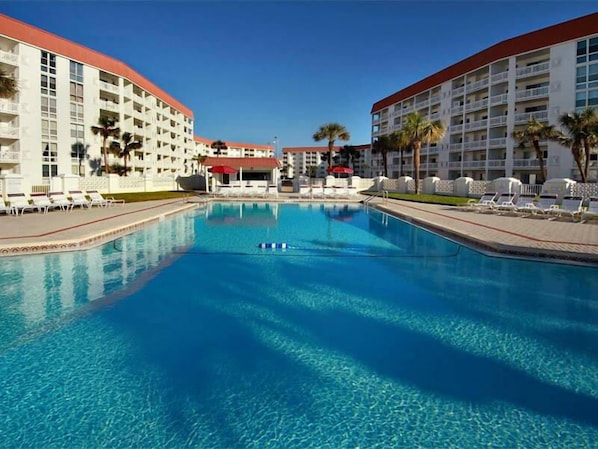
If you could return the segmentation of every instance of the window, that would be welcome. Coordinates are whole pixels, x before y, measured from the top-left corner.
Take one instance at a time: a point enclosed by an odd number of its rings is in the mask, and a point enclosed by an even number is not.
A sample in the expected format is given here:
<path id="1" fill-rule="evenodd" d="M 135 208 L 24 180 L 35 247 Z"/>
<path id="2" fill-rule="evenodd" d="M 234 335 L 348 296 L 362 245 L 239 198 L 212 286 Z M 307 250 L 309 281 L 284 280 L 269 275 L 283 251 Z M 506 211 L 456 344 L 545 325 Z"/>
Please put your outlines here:
<path id="1" fill-rule="evenodd" d="M 42 177 L 47 178 L 53 176 L 57 176 L 57 144 L 53 142 L 49 142 L 45 141 L 47 142 L 42 142 L 42 162 L 43 160 L 42 169 Z"/>
<path id="2" fill-rule="evenodd" d="M 45 139 L 56 139 L 57 137 L 57 121 L 53 120 L 42 119 L 41 123 L 42 131 L 42 138 Z"/>
<path id="3" fill-rule="evenodd" d="M 70 80 L 73 81 L 81 83 L 83 82 L 83 65 L 79 63 L 72 61 L 70 61 Z"/>
<path id="4" fill-rule="evenodd" d="M 41 53 L 41 71 L 52 74 L 56 74 L 56 55 L 43 51 Z"/>
<path id="5" fill-rule="evenodd" d="M 41 107 L 42 117 L 51 118 L 56 118 L 56 114 L 57 110 L 56 105 L 56 100 L 57 99 L 43 96 L 41 98 Z"/>
<path id="6" fill-rule="evenodd" d="M 83 103 L 83 85 L 74 82 L 70 82 L 70 99 L 71 101 L 79 103 Z"/>
<path id="7" fill-rule="evenodd" d="M 72 122 L 82 122 L 84 119 L 84 109 L 82 104 L 74 103 L 70 103 L 70 117 Z"/>
<path id="8" fill-rule="evenodd" d="M 56 78 L 54 77 L 49 76 L 45 75 L 41 75 L 41 93 L 47 95 L 56 96 Z"/>
<path id="9" fill-rule="evenodd" d="M 70 131 L 71 137 L 73 140 L 75 142 L 84 140 L 84 125 L 72 124 L 70 126 Z"/>

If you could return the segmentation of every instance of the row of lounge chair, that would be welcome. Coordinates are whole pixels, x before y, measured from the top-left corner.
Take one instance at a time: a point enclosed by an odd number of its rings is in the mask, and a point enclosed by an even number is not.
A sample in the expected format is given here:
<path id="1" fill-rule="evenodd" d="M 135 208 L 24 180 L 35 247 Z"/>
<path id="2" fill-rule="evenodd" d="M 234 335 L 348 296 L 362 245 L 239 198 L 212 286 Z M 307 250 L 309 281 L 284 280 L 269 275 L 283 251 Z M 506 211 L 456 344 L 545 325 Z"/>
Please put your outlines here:
<path id="1" fill-rule="evenodd" d="M 36 210 L 41 213 L 47 213 L 49 210 L 58 209 L 65 211 L 69 211 L 77 206 L 83 208 L 92 208 L 93 206 L 104 207 L 108 207 L 114 204 L 123 204 L 124 206 L 125 201 L 112 198 L 103 197 L 97 190 L 89 190 L 85 193 L 79 190 L 69 191 L 68 195 L 62 192 L 38 193 L 32 193 L 28 196 L 24 193 L 10 193 L 6 195 L 8 204 L 0 198 L 0 213 L 19 215 L 23 215 L 27 210 L 32 212 Z"/>
<path id="2" fill-rule="evenodd" d="M 341 187 L 317 185 L 312 186 L 306 185 L 299 185 L 299 198 L 307 198 L 311 199 L 316 198 L 327 199 L 325 198 L 334 199 L 348 199 L 357 195 L 357 189 L 354 187 Z"/>
<path id="3" fill-rule="evenodd" d="M 221 185 L 214 194 L 217 197 L 223 197 L 227 198 L 232 197 L 260 197 L 264 198 L 269 197 L 278 197 L 278 192 L 276 185 L 266 187 L 253 185 L 247 185 L 243 187 L 236 185 Z"/>
<path id="4" fill-rule="evenodd" d="M 598 197 L 592 197 L 589 199 L 588 208 L 584 210 L 583 203 L 583 198 L 579 196 L 564 196 L 558 205 L 558 195 L 552 194 L 540 194 L 536 202 L 536 195 L 532 194 L 521 194 L 517 196 L 511 193 L 505 193 L 499 194 L 495 192 L 490 192 L 485 194 L 478 200 L 471 200 L 463 207 L 466 209 L 484 213 L 495 213 L 499 214 L 510 213 L 525 216 L 533 215 L 546 217 L 550 219 L 555 219 L 561 217 L 571 218 L 574 221 L 579 219 L 583 221 L 598 217 Z"/>

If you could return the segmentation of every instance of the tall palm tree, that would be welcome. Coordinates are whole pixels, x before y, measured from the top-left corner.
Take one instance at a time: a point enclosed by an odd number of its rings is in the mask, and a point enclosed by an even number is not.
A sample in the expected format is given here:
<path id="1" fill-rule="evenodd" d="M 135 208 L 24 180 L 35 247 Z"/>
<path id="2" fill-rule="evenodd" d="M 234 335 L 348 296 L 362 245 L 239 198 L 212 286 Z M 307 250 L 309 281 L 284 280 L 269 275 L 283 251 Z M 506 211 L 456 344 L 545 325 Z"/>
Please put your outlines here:
<path id="1" fill-rule="evenodd" d="M 17 83 L 15 79 L 4 72 L 0 70 L 0 98 L 9 98 L 18 93 Z"/>
<path id="2" fill-rule="evenodd" d="M 382 156 L 383 166 L 383 173 L 385 177 L 388 177 L 388 169 L 387 156 L 388 152 L 392 151 L 392 144 L 390 138 L 386 135 L 382 135 L 377 140 L 372 143 L 372 154 L 379 154 Z"/>
<path id="3" fill-rule="evenodd" d="M 124 176 L 127 176 L 127 161 L 130 160 L 132 150 L 133 151 L 142 148 L 143 146 L 142 142 L 133 140 L 133 135 L 128 132 L 124 132 L 121 137 L 121 142 L 113 141 L 111 145 L 111 150 L 118 156 L 123 158 L 124 170 Z"/>
<path id="4" fill-rule="evenodd" d="M 210 147 L 211 148 L 216 150 L 216 156 L 219 157 L 222 151 L 223 150 L 228 149 L 228 147 L 225 142 L 221 141 L 222 140 L 213 141 Z"/>
<path id="5" fill-rule="evenodd" d="M 107 142 L 109 138 L 117 138 L 120 133 L 120 128 L 116 127 L 116 122 L 114 119 L 106 117 L 100 117 L 98 121 L 98 126 L 91 126 L 91 130 L 94 135 L 100 135 L 102 138 L 102 153 L 104 160 L 104 166 L 107 174 L 109 173 L 108 156 L 108 151 Z"/>
<path id="6" fill-rule="evenodd" d="M 360 151 L 356 150 L 354 146 L 348 145 L 344 145 L 342 149 L 340 150 L 340 154 L 341 158 L 345 160 L 348 166 L 354 170 L 355 168 L 355 159 L 358 159 L 360 156 Z"/>
<path id="7" fill-rule="evenodd" d="M 416 111 L 406 116 L 402 129 L 405 133 L 406 137 L 410 143 L 413 150 L 414 177 L 415 179 L 415 194 L 419 193 L 420 161 L 420 156 L 422 143 L 436 143 L 444 137 L 446 131 L 445 126 L 440 120 L 430 121 Z"/>
<path id="8" fill-rule="evenodd" d="M 524 147 L 528 144 L 531 143 L 535 151 L 540 168 L 539 182 L 542 184 L 546 181 L 547 176 L 543 152 L 540 147 L 539 141 L 542 139 L 552 139 L 556 134 L 553 126 L 540 122 L 535 118 L 531 118 L 527 123 L 524 129 L 513 131 L 512 136 L 515 140 L 519 141 L 520 147 Z"/>
<path id="9" fill-rule="evenodd" d="M 335 141 L 337 140 L 347 141 L 351 139 L 350 133 L 344 126 L 338 123 L 328 123 L 321 126 L 315 134 L 314 132 L 313 139 L 317 142 L 323 140 L 328 140 L 328 167 L 332 166 L 332 154 L 334 146 Z"/>
<path id="10" fill-rule="evenodd" d="M 582 182 L 586 184 L 589 173 L 589 166 L 591 149 L 598 144 L 598 114 L 594 108 L 589 107 L 579 112 L 567 113 L 562 115 L 559 120 L 561 125 L 565 130 L 565 132 L 558 132 L 553 139 L 565 146 L 570 147 L 574 159 L 579 169 Z"/>

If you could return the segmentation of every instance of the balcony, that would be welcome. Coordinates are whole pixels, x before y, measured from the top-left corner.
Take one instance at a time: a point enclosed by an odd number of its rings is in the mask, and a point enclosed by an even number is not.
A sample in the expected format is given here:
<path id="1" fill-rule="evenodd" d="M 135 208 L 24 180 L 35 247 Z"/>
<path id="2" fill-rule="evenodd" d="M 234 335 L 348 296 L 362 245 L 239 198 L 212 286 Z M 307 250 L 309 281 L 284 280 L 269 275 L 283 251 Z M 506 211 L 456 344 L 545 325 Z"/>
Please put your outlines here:
<path id="1" fill-rule="evenodd" d="M 466 131 L 470 131 L 475 130 L 482 129 L 487 127 L 488 121 L 487 119 L 477 121 L 468 123 L 467 122 L 464 126 Z"/>
<path id="2" fill-rule="evenodd" d="M 538 159 L 514 159 L 513 162 L 513 166 L 517 168 L 522 168 L 539 169 L 540 165 Z"/>
<path id="3" fill-rule="evenodd" d="M 492 84 L 497 83 L 504 81 L 506 81 L 508 78 L 508 71 L 504 71 L 504 72 L 499 73 L 491 76 L 491 82 Z"/>
<path id="4" fill-rule="evenodd" d="M 466 89 L 468 93 L 476 91 L 488 86 L 489 82 L 489 78 L 485 78 L 485 79 L 477 81 L 466 86 L 467 89 Z"/>
<path id="5" fill-rule="evenodd" d="M 485 99 L 477 101 L 465 105 L 465 110 L 468 111 L 485 108 L 488 106 L 488 99 Z"/>
<path id="6" fill-rule="evenodd" d="M 486 140 L 480 140 L 476 141 L 472 141 L 466 142 L 462 145 L 465 150 L 470 150 L 485 149 L 488 141 Z"/>
<path id="7" fill-rule="evenodd" d="M 461 95 L 463 94 L 465 90 L 465 86 L 461 86 L 461 87 L 455 88 L 452 90 L 452 94 L 453 98 L 455 96 Z"/>
<path id="8" fill-rule="evenodd" d="M 15 66 L 18 66 L 18 58 L 19 60 L 18 54 L 12 53 L 4 50 L 0 50 L 0 62 Z"/>
<path id="9" fill-rule="evenodd" d="M 516 74 L 517 78 L 521 78 L 543 74 L 549 72 L 550 65 L 549 61 L 529 66 L 520 68 L 516 70 Z"/>
<path id="10" fill-rule="evenodd" d="M 20 153 L 17 151 L 0 151 L 0 163 L 3 164 L 15 164 L 19 163 Z"/>
<path id="11" fill-rule="evenodd" d="M 486 160 L 482 160 L 480 161 L 463 161 L 463 168 L 468 169 L 485 169 L 486 165 Z"/>
<path id="12" fill-rule="evenodd" d="M 490 119 L 490 126 L 502 126 L 506 125 L 507 121 L 507 116 L 502 115 L 504 116 L 492 117 Z"/>
<path id="13" fill-rule="evenodd" d="M 494 139 L 489 139 L 489 148 L 505 147 L 506 145 L 506 138 L 492 138 Z"/>
<path id="14" fill-rule="evenodd" d="M 430 104 L 430 100 L 424 100 L 426 101 L 419 102 L 415 104 L 415 109 L 420 109 L 427 108 Z"/>
<path id="15" fill-rule="evenodd" d="M 412 112 L 414 109 L 414 105 L 407 105 L 402 108 L 402 113 L 404 114 Z"/>
<path id="16" fill-rule="evenodd" d="M 17 115 L 19 114 L 19 104 L 16 102 L 11 101 L 7 99 L 0 99 L 0 113 L 6 114 Z"/>
<path id="17" fill-rule="evenodd" d="M 504 168 L 506 163 L 507 162 L 503 159 L 499 159 L 501 160 L 488 160 L 488 168 L 491 169 L 500 168 Z"/>
<path id="18" fill-rule="evenodd" d="M 461 124 L 457 124 L 459 125 L 451 125 L 450 129 L 450 133 L 458 133 L 460 134 L 463 130 L 463 125 Z"/>
<path id="19" fill-rule="evenodd" d="M 119 112 L 119 104 L 111 101 L 104 100 L 100 100 L 100 108 L 103 109 L 115 112 Z"/>
<path id="20" fill-rule="evenodd" d="M 435 95 L 431 97 L 430 102 L 432 104 L 436 104 L 441 102 L 441 96 L 439 95 Z"/>
<path id="21" fill-rule="evenodd" d="M 462 105 L 458 105 L 460 106 L 455 106 L 451 107 L 451 114 L 454 115 L 458 114 L 462 114 L 463 110 L 464 110 L 464 106 Z"/>
<path id="22" fill-rule="evenodd" d="M 490 103 L 491 105 L 502 104 L 507 104 L 508 100 L 508 95 L 506 94 L 501 94 L 493 96 L 490 99 Z"/>
<path id="23" fill-rule="evenodd" d="M 548 121 L 548 111 L 536 111 L 538 112 L 526 113 L 520 113 L 515 115 L 515 123 L 517 124 L 526 123 L 532 119 L 535 119 L 539 121 Z"/>
<path id="24" fill-rule="evenodd" d="M 104 81 L 100 81 L 99 84 L 100 89 L 104 90 L 105 91 L 117 94 L 119 93 L 119 86 L 118 86 Z"/>
<path id="25" fill-rule="evenodd" d="M 461 151 L 463 147 L 463 143 L 454 143 L 449 145 L 449 150 L 452 151 Z"/>
<path id="26" fill-rule="evenodd" d="M 429 119 L 430 121 L 434 121 L 439 119 L 440 117 L 440 113 L 432 113 L 434 114 L 430 114 Z"/>
<path id="27" fill-rule="evenodd" d="M 449 169 L 461 169 L 462 163 L 461 161 L 452 161 L 447 165 L 449 165 Z"/>
<path id="28" fill-rule="evenodd" d="M 0 126 L 0 138 L 14 139 L 18 139 L 19 137 L 19 129 L 18 127 L 10 126 Z"/>
<path id="29" fill-rule="evenodd" d="M 526 99 L 524 100 L 533 99 L 547 97 L 550 89 L 546 86 L 542 87 L 533 89 L 527 89 L 516 93 L 516 99 L 519 100 Z"/>

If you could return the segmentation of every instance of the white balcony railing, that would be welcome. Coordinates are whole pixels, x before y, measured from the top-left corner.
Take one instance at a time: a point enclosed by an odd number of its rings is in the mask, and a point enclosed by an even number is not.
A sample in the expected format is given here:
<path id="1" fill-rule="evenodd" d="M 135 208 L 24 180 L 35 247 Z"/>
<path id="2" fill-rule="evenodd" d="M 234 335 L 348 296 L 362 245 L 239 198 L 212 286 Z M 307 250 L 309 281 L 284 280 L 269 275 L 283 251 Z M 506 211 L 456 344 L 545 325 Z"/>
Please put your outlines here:
<path id="1" fill-rule="evenodd" d="M 485 78 L 485 79 L 477 81 L 467 85 L 467 92 L 472 92 L 483 88 L 489 85 L 489 78 Z"/>
<path id="2" fill-rule="evenodd" d="M 100 108 L 111 111 L 118 112 L 119 110 L 119 104 L 111 101 L 101 100 L 100 101 Z"/>
<path id="3" fill-rule="evenodd" d="M 508 101 L 508 95 L 506 94 L 501 94 L 493 96 L 490 99 L 490 103 L 491 105 L 502 104 L 506 104 Z"/>
<path id="4" fill-rule="evenodd" d="M 433 95 L 430 100 L 431 104 L 435 104 L 440 103 L 441 99 L 441 96 L 439 95 Z"/>
<path id="5" fill-rule="evenodd" d="M 468 123 L 465 124 L 465 131 L 472 130 L 480 129 L 488 127 L 487 126 L 488 122 L 487 118 L 482 120 L 476 121 Z"/>
<path id="6" fill-rule="evenodd" d="M 460 114 L 463 112 L 464 108 L 464 106 L 462 105 L 458 106 L 455 106 L 451 107 L 451 114 L 453 115 Z"/>
<path id="7" fill-rule="evenodd" d="M 465 110 L 468 111 L 485 108 L 488 104 L 488 99 L 485 99 L 477 101 L 465 105 Z"/>
<path id="8" fill-rule="evenodd" d="M 451 125 L 450 130 L 451 133 L 461 133 L 463 130 L 463 125 L 461 124 L 457 124 L 459 125 Z"/>
<path id="9" fill-rule="evenodd" d="M 541 97 L 547 97 L 550 89 L 546 86 L 541 88 L 529 89 L 523 90 L 516 93 L 516 100 L 525 99 L 529 99 Z"/>
<path id="10" fill-rule="evenodd" d="M 534 118 L 539 121 L 548 121 L 548 111 L 535 111 L 537 112 L 525 113 L 520 113 L 515 115 L 515 124 L 525 123 Z"/>
<path id="11" fill-rule="evenodd" d="M 421 109 L 429 106 L 430 104 L 430 100 L 424 100 L 424 101 L 416 103 L 415 105 L 415 109 Z"/>
<path id="12" fill-rule="evenodd" d="M 456 150 L 461 151 L 463 147 L 463 143 L 454 143 L 449 145 L 449 150 L 454 151 Z"/>
<path id="13" fill-rule="evenodd" d="M 402 112 L 403 114 L 411 112 L 414 110 L 414 105 L 407 105 L 402 108 Z"/>
<path id="14" fill-rule="evenodd" d="M 460 169 L 462 165 L 462 162 L 460 161 L 453 161 L 449 162 L 449 168 L 454 169 Z"/>
<path id="15" fill-rule="evenodd" d="M 7 99 L 0 99 L 0 112 L 8 114 L 12 114 L 17 115 L 19 112 L 19 105 L 17 102 L 11 101 Z"/>
<path id="16" fill-rule="evenodd" d="M 452 91 L 452 95 L 453 97 L 456 96 L 463 94 L 465 90 L 465 86 L 460 86 L 462 87 L 454 88 Z"/>
<path id="17" fill-rule="evenodd" d="M 434 121 L 439 119 L 440 117 L 440 113 L 432 113 L 434 114 L 430 114 L 429 119 L 430 121 Z"/>
<path id="18" fill-rule="evenodd" d="M 463 166 L 464 168 L 475 169 L 485 168 L 486 167 L 486 163 L 485 159 L 480 161 L 463 161 Z"/>
<path id="19" fill-rule="evenodd" d="M 115 85 L 112 84 L 104 81 L 100 81 L 99 84 L 100 88 L 103 90 L 114 93 L 119 93 L 119 86 Z"/>
<path id="20" fill-rule="evenodd" d="M 18 138 L 19 136 L 19 128 L 11 126 L 0 126 L 0 137 L 11 138 Z"/>
<path id="21" fill-rule="evenodd" d="M 539 163 L 538 159 L 514 159 L 513 162 L 514 167 L 523 168 L 539 168 Z"/>
<path id="22" fill-rule="evenodd" d="M 506 145 L 506 138 L 492 138 L 494 139 L 489 139 L 489 147 L 492 148 L 501 147 L 505 147 Z"/>
<path id="23" fill-rule="evenodd" d="M 4 50 L 0 50 L 0 62 L 6 63 L 12 65 L 18 65 L 18 54 L 12 53 Z"/>
<path id="24" fill-rule="evenodd" d="M 16 151 L 0 151 L 0 163 L 18 163 L 19 161 L 20 153 Z"/>
<path id="25" fill-rule="evenodd" d="M 504 168 L 506 163 L 507 162 L 503 159 L 498 159 L 500 160 L 488 160 L 488 167 L 491 168 Z"/>
<path id="26" fill-rule="evenodd" d="M 549 71 L 550 66 L 550 62 L 545 62 L 536 64 L 525 67 L 519 68 L 516 71 L 516 75 L 519 79 L 519 77 L 526 77 L 546 73 Z"/>
<path id="27" fill-rule="evenodd" d="M 491 83 L 496 83 L 507 80 L 508 78 L 508 71 L 505 71 L 500 73 L 492 75 L 491 78 Z"/>
<path id="28" fill-rule="evenodd" d="M 490 126 L 499 126 L 506 125 L 507 121 L 507 116 L 506 116 L 502 115 L 504 116 L 492 117 L 489 120 Z"/>
<path id="29" fill-rule="evenodd" d="M 479 140 L 475 141 L 464 142 L 463 147 L 465 150 L 480 149 L 485 149 L 487 144 L 487 140 Z"/>

